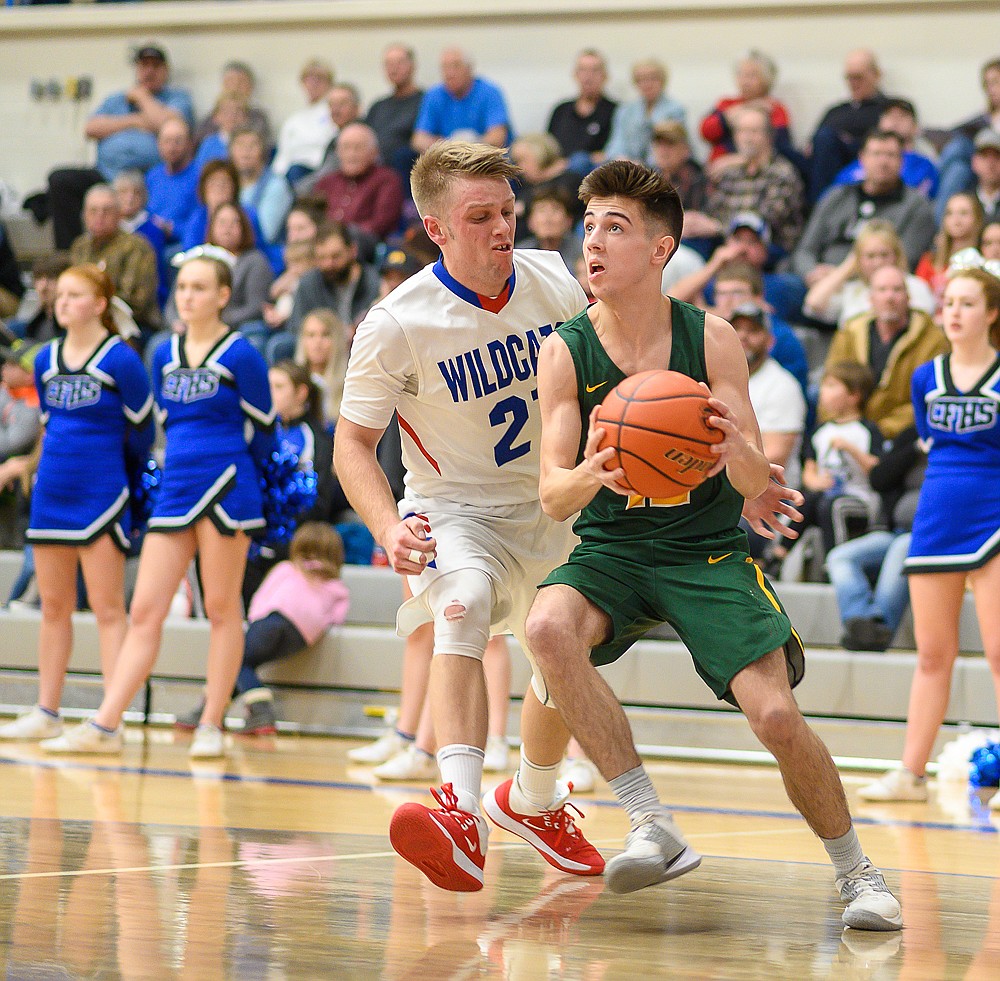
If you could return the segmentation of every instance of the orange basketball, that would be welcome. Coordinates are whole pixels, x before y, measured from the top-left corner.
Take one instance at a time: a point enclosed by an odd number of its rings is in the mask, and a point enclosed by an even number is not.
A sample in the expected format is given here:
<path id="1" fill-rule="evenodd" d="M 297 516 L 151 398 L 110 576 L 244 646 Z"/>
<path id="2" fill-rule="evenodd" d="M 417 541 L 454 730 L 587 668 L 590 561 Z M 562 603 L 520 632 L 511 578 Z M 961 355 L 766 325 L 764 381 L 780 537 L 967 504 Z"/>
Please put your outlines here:
<path id="1" fill-rule="evenodd" d="M 708 425 L 707 420 L 713 413 L 703 389 L 689 376 L 671 370 L 648 370 L 628 377 L 606 396 L 599 409 L 597 424 L 606 431 L 599 448 L 615 447 L 616 454 L 606 466 L 610 469 L 622 468 L 626 476 L 621 486 L 643 497 L 664 499 L 682 496 L 702 483 L 718 459 L 709 448 L 723 439 L 723 432 Z"/>

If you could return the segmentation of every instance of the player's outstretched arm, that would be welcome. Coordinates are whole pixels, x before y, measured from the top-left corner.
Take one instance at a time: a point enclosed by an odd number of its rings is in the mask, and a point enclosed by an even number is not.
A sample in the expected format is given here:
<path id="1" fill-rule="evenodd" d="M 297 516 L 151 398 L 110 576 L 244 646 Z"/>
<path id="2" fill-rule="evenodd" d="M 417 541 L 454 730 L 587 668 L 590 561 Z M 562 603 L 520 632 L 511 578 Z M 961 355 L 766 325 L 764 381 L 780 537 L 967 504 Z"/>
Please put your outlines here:
<path id="1" fill-rule="evenodd" d="M 622 470 L 607 471 L 605 466 L 614 454 L 613 449 L 597 451 L 604 430 L 594 429 L 592 417 L 583 460 L 577 463 L 582 427 L 576 377 L 572 357 L 564 341 L 554 333 L 543 344 L 540 351 L 537 380 L 542 423 L 540 480 L 540 498 L 543 509 L 550 517 L 562 521 L 574 515 L 590 502 L 603 485 L 623 494 L 627 493 L 613 483 L 625 476 Z"/>
<path id="2" fill-rule="evenodd" d="M 401 521 L 391 489 L 376 456 L 376 448 L 384 431 L 361 426 L 341 417 L 336 428 L 334 451 L 334 464 L 337 475 L 349 501 L 385 551 L 393 570 L 404 575 L 418 575 L 433 557 L 436 542 L 426 536 L 424 521 L 414 516 Z"/>
<path id="3" fill-rule="evenodd" d="M 745 354 L 733 328 L 719 317 L 708 315 L 705 322 L 705 348 L 706 364 L 712 396 L 709 402 L 716 414 L 709 419 L 709 424 L 723 432 L 724 440 L 711 448 L 720 459 L 709 475 L 714 475 L 724 469 L 734 488 L 747 499 L 754 499 L 766 491 L 770 473 L 769 464 L 763 452 L 759 429 L 749 396 L 748 383 L 749 376 Z"/>

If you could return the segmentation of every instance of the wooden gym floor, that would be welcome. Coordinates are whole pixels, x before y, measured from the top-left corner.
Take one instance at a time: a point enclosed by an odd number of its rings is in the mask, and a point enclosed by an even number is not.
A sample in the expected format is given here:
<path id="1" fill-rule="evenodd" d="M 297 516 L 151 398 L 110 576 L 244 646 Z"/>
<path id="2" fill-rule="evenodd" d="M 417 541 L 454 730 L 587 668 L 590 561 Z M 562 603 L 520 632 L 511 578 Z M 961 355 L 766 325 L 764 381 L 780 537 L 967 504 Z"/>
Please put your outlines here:
<path id="1" fill-rule="evenodd" d="M 186 738 L 161 729 L 132 730 L 122 758 L 52 761 L 27 745 L 0 745 L 0 952 L 8 979 L 118 978 L 213 979 L 482 979 L 602 981 L 669 978 L 1000 979 L 1000 839 L 983 801 L 964 787 L 945 787 L 926 805 L 860 805 L 853 792 L 865 777 L 844 777 L 863 842 L 903 902 L 906 927 L 902 935 L 844 933 L 825 853 L 787 802 L 773 768 L 650 762 L 649 770 L 691 841 L 706 857 L 700 869 L 676 882 L 621 898 L 606 892 L 600 879 L 580 879 L 551 872 L 531 848 L 496 829 L 491 837 L 485 889 L 476 895 L 439 892 L 390 850 L 385 832 L 392 809 L 407 799 L 430 800 L 422 786 L 374 786 L 369 771 L 346 763 L 345 750 L 358 743 L 315 737 L 233 738 L 226 762 L 191 764 Z M 587 836 L 609 853 L 620 847 L 627 822 L 605 787 L 579 800 Z"/>

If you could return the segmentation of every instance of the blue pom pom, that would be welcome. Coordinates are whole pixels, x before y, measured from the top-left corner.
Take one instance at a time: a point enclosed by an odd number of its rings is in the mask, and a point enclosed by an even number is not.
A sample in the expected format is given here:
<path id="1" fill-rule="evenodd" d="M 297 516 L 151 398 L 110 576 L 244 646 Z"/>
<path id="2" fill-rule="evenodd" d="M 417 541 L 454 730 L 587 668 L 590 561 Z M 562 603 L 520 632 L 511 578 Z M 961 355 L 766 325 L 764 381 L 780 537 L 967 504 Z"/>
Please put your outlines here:
<path id="1" fill-rule="evenodd" d="M 973 787 L 1000 787 L 1000 743 L 990 743 L 985 746 L 977 749 L 973 752 L 970 763 L 970 782 Z"/>
<path id="2" fill-rule="evenodd" d="M 272 452 L 264 464 L 261 475 L 261 485 L 266 529 L 262 537 L 263 545 L 276 546 L 290 542 L 296 527 L 298 515 L 314 505 L 317 494 L 317 475 L 311 470 L 302 471 L 298 468 L 299 460 L 297 454 L 279 447 Z"/>

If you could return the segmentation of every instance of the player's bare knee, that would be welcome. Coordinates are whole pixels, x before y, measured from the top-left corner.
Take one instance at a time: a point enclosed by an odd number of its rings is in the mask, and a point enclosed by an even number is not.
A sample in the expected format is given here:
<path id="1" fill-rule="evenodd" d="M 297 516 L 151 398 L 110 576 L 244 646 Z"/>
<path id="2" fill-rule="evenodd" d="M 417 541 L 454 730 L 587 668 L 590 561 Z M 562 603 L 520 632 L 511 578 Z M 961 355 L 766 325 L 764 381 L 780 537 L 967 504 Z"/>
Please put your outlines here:
<path id="1" fill-rule="evenodd" d="M 525 625 L 526 638 L 536 660 L 548 671 L 566 661 L 567 657 L 576 646 L 571 624 L 563 617 L 556 615 L 555 611 L 540 607 L 533 609 L 529 615 Z"/>
<path id="2" fill-rule="evenodd" d="M 792 745 L 801 735 L 801 730 L 804 723 L 800 712 L 794 702 L 784 699 L 767 699 L 749 711 L 745 711 L 751 727 L 758 739 L 770 750 L 780 752 L 784 748 Z"/>

